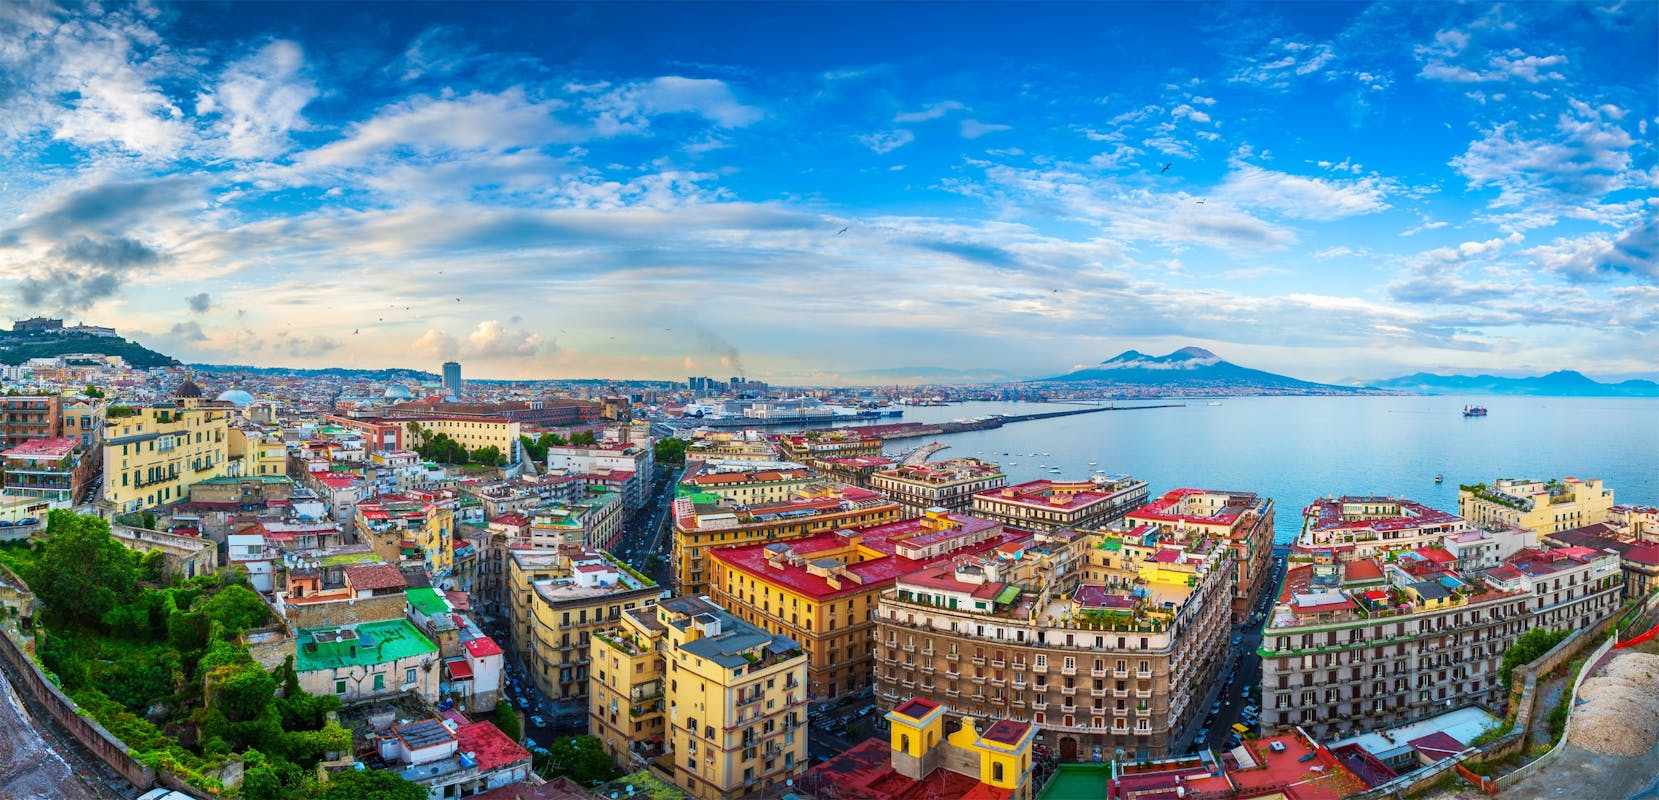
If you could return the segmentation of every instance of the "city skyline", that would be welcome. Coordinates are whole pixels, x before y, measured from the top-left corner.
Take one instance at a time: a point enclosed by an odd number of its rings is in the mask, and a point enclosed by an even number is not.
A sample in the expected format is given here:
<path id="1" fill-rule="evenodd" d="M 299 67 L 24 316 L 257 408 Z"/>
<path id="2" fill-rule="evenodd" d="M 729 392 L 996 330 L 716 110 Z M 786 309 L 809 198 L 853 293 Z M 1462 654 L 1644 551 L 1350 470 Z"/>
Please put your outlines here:
<path id="1" fill-rule="evenodd" d="M 1659 378 L 1659 231 L 1654 224 L 1659 41 L 1653 4 L 1450 5 L 1100 6 L 261 5 L 83 8 L 34 3 L 0 8 L 0 66 L 10 77 L 0 138 L 11 155 L 0 192 L 0 264 L 11 316 L 62 315 L 109 326 L 187 362 L 428 369 L 454 359 L 479 378 L 743 376 L 780 383 L 866 382 L 879 371 L 925 365 L 1038 378 L 1132 350 L 1156 354 L 1196 344 L 1239 364 L 1329 383 L 1426 371 L 1526 375 L 1573 368 L 1600 379 Z"/>

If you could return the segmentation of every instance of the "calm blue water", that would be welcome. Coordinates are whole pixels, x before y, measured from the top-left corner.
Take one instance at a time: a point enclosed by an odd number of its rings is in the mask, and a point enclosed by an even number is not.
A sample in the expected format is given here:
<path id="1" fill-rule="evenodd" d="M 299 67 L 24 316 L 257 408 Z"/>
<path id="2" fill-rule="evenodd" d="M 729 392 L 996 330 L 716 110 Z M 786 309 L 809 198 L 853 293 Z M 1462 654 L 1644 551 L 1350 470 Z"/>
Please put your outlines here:
<path id="1" fill-rule="evenodd" d="M 933 458 L 975 456 L 1002 462 L 1011 482 L 1045 478 L 1083 478 L 1095 469 L 1146 479 L 1154 495 L 1182 486 L 1254 492 L 1275 499 L 1277 539 L 1288 542 L 1300 531 L 1300 510 L 1312 499 L 1329 494 L 1383 494 L 1403 496 L 1455 513 L 1458 484 L 1508 477 L 1600 477 L 1623 503 L 1659 504 L 1659 399 L 1468 397 L 1272 397 L 1225 399 L 1211 407 L 1208 399 L 1189 400 L 1180 408 L 1109 412 L 1010 424 L 1000 429 L 937 437 L 951 447 Z M 903 421 L 931 422 L 978 416 L 1062 410 L 1068 405 L 976 402 L 906 410 Z M 1472 401 L 1487 405 L 1491 414 L 1483 418 L 1462 418 L 1461 408 Z M 888 451 L 915 446 L 930 440 L 912 439 L 890 444 Z M 1445 474 L 1445 484 L 1433 484 L 1435 473 Z"/>

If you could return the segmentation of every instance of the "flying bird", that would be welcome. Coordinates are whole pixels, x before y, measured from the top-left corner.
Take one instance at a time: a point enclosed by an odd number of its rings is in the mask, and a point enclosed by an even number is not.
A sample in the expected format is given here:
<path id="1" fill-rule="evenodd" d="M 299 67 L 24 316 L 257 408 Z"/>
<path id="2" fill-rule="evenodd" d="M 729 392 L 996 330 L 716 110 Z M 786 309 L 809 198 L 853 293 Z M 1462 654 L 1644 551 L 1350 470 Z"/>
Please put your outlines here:
<path id="1" fill-rule="evenodd" d="M 837 236 L 841 235 L 847 232 L 850 228 L 845 227 L 837 232 Z"/>
<path id="2" fill-rule="evenodd" d="M 353 334 L 353 335 L 357 335 L 359 333 L 359 329 L 354 329 Z"/>
<path id="3" fill-rule="evenodd" d="M 1161 169 L 1160 174 L 1166 173 L 1172 166 L 1172 162 L 1163 164 Z"/>
<path id="4" fill-rule="evenodd" d="M 1198 204 L 1204 204 L 1206 200 L 1202 199 L 1199 199 L 1195 202 Z"/>

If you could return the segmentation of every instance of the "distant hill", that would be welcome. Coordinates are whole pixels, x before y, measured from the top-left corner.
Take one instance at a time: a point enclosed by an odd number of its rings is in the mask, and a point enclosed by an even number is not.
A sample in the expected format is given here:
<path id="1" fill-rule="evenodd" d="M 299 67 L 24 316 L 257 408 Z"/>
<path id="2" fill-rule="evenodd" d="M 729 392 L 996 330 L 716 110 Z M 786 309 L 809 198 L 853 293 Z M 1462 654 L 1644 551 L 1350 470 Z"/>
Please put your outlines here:
<path id="1" fill-rule="evenodd" d="M 1126 351 L 1095 366 L 1040 380 L 1044 382 L 1089 383 L 1145 391 L 1149 390 L 1169 393 L 1238 394 L 1363 394 L 1364 389 L 1315 383 L 1233 364 L 1202 348 L 1186 347 L 1163 356 L 1152 356 L 1133 350 Z"/>
<path id="2" fill-rule="evenodd" d="M 1551 396 L 1638 397 L 1659 397 L 1659 383 L 1647 380 L 1629 380 L 1618 383 L 1602 383 L 1570 369 L 1534 377 L 1510 378 L 1488 375 L 1468 376 L 1419 373 L 1374 383 L 1379 388 L 1430 395 L 1451 394 L 1475 394 Z"/>
<path id="3" fill-rule="evenodd" d="M 874 369 L 844 374 L 841 378 L 899 384 L 956 384 L 1004 382 L 1018 380 L 1019 376 L 1002 370 L 986 368 L 972 369 L 957 369 L 935 366 L 906 366 L 900 367 Z"/>
<path id="4" fill-rule="evenodd" d="M 180 362 L 169 356 L 157 352 L 124 338 L 67 332 L 46 334 L 32 333 L 18 333 L 0 330 L 0 363 L 11 365 L 21 364 L 32 358 L 54 357 L 67 354 L 87 353 L 121 357 L 136 368 L 147 368 L 177 366 Z"/>

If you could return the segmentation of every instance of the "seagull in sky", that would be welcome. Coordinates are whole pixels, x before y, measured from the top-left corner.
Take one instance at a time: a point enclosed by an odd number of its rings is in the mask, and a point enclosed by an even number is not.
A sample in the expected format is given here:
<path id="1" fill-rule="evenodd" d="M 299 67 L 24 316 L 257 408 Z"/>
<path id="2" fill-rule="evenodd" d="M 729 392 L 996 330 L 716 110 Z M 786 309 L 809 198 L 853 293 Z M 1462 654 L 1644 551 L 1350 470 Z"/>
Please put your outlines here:
<path id="1" fill-rule="evenodd" d="M 1172 162 L 1163 164 L 1161 169 L 1160 174 L 1166 173 L 1172 166 Z"/>
<path id="2" fill-rule="evenodd" d="M 357 328 L 352 328 L 351 331 L 351 335 L 356 336 L 357 334 Z"/>
<path id="3" fill-rule="evenodd" d="M 850 228 L 845 227 L 837 232 L 837 236 L 841 235 L 847 232 Z"/>
<path id="4" fill-rule="evenodd" d="M 1195 202 L 1198 204 L 1204 204 L 1206 200 L 1202 199 L 1199 199 Z"/>

